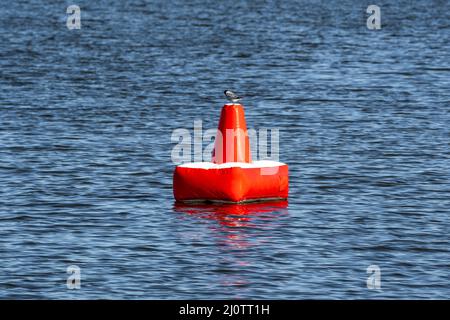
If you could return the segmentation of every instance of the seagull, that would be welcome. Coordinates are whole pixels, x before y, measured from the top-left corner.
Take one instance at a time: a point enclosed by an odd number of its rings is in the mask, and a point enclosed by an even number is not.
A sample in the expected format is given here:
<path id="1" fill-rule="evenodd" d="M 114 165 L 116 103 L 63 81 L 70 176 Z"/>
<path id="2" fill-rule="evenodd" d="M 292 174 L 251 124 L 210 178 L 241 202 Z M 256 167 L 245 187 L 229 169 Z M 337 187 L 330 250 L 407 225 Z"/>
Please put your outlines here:
<path id="1" fill-rule="evenodd" d="M 233 103 L 235 103 L 242 99 L 233 92 L 229 90 L 225 90 L 224 93 L 228 100 L 229 100 Z"/>

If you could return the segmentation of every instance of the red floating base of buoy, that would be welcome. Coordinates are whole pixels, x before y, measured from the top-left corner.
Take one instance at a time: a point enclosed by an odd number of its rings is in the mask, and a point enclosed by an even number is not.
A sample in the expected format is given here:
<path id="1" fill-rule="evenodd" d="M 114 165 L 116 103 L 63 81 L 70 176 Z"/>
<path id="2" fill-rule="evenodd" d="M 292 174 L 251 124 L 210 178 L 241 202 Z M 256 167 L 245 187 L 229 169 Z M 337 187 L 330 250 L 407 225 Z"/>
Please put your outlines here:
<path id="1" fill-rule="evenodd" d="M 173 184 L 174 197 L 177 201 L 188 202 L 197 201 L 230 202 L 235 203 L 257 201 L 265 201 L 281 199 L 287 199 L 288 195 L 288 166 L 282 163 L 271 161 L 256 161 L 252 163 L 225 163 L 220 165 L 208 162 L 193 163 L 177 166 L 174 173 Z"/>

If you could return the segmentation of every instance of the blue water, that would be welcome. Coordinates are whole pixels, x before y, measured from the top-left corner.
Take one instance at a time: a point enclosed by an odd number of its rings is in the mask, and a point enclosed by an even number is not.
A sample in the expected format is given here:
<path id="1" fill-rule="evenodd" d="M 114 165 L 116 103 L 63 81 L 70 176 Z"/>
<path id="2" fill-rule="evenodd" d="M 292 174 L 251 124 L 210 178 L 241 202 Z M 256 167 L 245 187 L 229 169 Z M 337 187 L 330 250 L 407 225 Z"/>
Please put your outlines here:
<path id="1" fill-rule="evenodd" d="M 0 298 L 34 298 L 203 299 L 216 298 L 309 299 L 450 298 L 450 5 L 448 1 L 279 1 L 74 1 L 52 2 L 31 0 L 2 3 L 0 17 Z M 202 120 L 204 129 L 216 128 L 225 88 L 235 89 L 244 99 L 248 127 L 280 129 L 280 160 L 290 165 L 290 194 L 288 203 L 241 206 L 179 206 L 172 197 L 172 131 L 180 127 L 193 131 L 194 120 Z M 66 7 L 72 3 L 81 6 L 81 30 L 66 29 Z M 367 30 L 367 5 L 374 4 L 381 6 L 382 30 Z M 378 265 L 381 271 L 381 291 L 366 288 L 367 266 Z M 68 265 L 81 267 L 81 289 L 69 290 L 66 285 Z"/>

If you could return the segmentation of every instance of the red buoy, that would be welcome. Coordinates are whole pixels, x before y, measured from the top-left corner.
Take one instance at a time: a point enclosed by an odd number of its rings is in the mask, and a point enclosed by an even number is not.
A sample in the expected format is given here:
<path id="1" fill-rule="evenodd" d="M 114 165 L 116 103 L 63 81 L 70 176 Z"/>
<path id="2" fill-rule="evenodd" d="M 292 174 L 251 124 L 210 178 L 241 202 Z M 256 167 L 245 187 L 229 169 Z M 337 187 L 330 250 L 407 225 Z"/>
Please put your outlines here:
<path id="1" fill-rule="evenodd" d="M 288 199 L 288 168 L 286 164 L 274 161 L 252 161 L 250 150 L 250 145 L 243 107 L 239 104 L 227 104 L 223 106 L 217 132 L 212 162 L 196 162 L 179 165 L 175 169 L 173 179 L 173 190 L 175 199 L 182 202 L 203 201 L 212 201 L 237 203 L 255 201 Z"/>

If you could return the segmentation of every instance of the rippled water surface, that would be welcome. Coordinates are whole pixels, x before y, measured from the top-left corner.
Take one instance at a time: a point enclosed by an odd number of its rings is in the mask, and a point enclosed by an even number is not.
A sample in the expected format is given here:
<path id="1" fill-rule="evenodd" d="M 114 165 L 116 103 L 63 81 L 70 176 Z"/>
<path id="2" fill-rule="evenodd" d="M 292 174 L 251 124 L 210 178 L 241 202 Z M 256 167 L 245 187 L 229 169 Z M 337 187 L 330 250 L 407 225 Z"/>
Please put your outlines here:
<path id="1" fill-rule="evenodd" d="M 141 299 L 276 298 L 282 299 L 351 298 L 450 298 L 450 277 L 450 5 L 448 1 L 375 1 L 381 7 L 382 29 L 374 32 L 366 28 L 368 1 L 81 1 L 12 1 L 0 9 L 0 298 L 126 298 Z M 290 201 L 266 204 L 185 206 L 175 203 L 172 194 L 172 130 L 182 127 L 193 131 L 194 120 L 202 120 L 204 130 L 216 128 L 225 88 L 232 88 L 243 95 L 248 127 L 280 129 L 280 159 L 290 167 Z M 81 7 L 81 30 L 66 29 L 66 6 L 75 3 Z M 368 290 L 366 284 L 368 265 L 380 266 L 382 291 Z M 67 266 L 81 267 L 81 290 L 66 289 Z"/>

